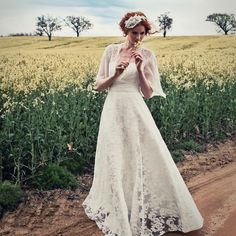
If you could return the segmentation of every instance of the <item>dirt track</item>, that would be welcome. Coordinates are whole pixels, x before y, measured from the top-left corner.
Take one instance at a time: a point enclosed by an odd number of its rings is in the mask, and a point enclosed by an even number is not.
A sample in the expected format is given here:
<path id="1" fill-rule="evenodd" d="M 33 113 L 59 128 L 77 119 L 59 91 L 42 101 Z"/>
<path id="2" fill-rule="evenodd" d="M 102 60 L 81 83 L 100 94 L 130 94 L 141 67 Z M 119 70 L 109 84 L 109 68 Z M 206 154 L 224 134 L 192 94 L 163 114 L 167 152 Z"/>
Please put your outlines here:
<path id="1" fill-rule="evenodd" d="M 186 160 L 177 165 L 197 205 L 205 220 L 204 227 L 200 230 L 191 232 L 186 234 L 180 233 L 167 233 L 166 236 L 178 236 L 182 235 L 195 236 L 236 236 L 236 224 L 235 222 L 236 216 L 236 143 L 235 139 L 229 140 L 216 146 L 208 145 L 207 148 L 208 152 L 199 154 L 186 154 Z M 94 222 L 87 218 L 81 205 L 87 193 L 77 189 L 76 191 L 66 190 L 57 190 L 40 192 L 38 191 L 27 191 L 25 202 L 21 203 L 17 209 L 13 212 L 6 213 L 0 223 L 0 236 L 32 235 L 49 236 L 63 235 L 64 236 L 104 236 Z M 92 176 L 84 176 L 81 178 L 88 190 L 92 180 Z"/>

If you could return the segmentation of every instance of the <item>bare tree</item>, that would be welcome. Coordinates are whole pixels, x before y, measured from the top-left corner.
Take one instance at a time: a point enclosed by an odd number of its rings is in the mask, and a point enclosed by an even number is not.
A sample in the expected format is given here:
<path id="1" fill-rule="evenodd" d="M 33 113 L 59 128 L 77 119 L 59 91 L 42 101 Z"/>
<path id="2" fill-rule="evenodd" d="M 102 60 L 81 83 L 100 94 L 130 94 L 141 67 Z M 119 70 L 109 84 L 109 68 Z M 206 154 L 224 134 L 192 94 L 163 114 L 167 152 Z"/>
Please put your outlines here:
<path id="1" fill-rule="evenodd" d="M 37 28 L 35 32 L 35 35 L 38 36 L 43 36 L 43 32 L 42 28 Z"/>
<path id="2" fill-rule="evenodd" d="M 44 33 L 48 36 L 49 40 L 50 41 L 51 41 L 52 33 L 56 31 L 61 30 L 62 27 L 59 22 L 58 18 L 54 18 L 50 16 L 46 16 L 42 15 L 41 17 L 37 17 L 36 27 L 37 26 L 36 32 L 40 33 Z"/>
<path id="3" fill-rule="evenodd" d="M 71 28 L 76 32 L 77 36 L 78 38 L 80 34 L 80 32 L 81 32 L 85 30 L 89 30 L 93 26 L 89 20 L 84 17 L 67 16 L 65 20 L 64 19 L 66 26 L 67 26 Z"/>
<path id="4" fill-rule="evenodd" d="M 173 19 L 168 16 L 168 15 L 169 11 L 168 13 L 161 14 L 160 18 L 159 16 L 157 21 L 159 22 L 160 30 L 163 30 L 163 36 L 166 37 L 167 30 L 171 29 L 172 23 L 173 23 Z"/>
<path id="5" fill-rule="evenodd" d="M 212 22 L 216 24 L 219 29 L 216 29 L 219 34 L 222 30 L 226 36 L 231 30 L 234 34 L 236 31 L 236 20 L 234 14 L 229 14 L 231 15 L 224 13 L 225 14 L 219 13 L 213 13 L 215 14 L 208 15 L 206 21 Z"/>

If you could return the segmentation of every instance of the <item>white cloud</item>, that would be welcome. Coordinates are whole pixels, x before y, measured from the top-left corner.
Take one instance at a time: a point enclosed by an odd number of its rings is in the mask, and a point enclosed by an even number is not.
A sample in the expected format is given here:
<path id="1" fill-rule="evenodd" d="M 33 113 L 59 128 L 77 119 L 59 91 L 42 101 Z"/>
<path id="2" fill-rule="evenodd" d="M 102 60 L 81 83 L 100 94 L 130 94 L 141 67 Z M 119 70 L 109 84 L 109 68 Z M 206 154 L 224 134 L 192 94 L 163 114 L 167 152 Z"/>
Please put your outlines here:
<path id="1" fill-rule="evenodd" d="M 95 0 L 54 0 L 50 1 L 42 0 L 33 0 L 35 1 L 25 0 L 20 1 L 14 0 L 10 0 L 6 1 L 0 1 L 0 35 L 6 35 L 10 33 L 31 32 L 35 30 L 36 17 L 45 14 L 43 15 L 49 14 L 55 17 L 60 16 L 62 19 L 68 15 L 84 16 L 91 20 L 94 25 L 93 30 L 82 32 L 82 35 L 89 35 L 93 36 L 98 35 L 123 35 L 119 29 L 118 23 L 123 15 L 129 11 L 143 11 L 151 21 L 155 22 L 157 16 L 168 11 L 173 19 L 173 29 L 167 35 L 189 35 L 212 34 L 216 34 L 214 25 L 205 21 L 207 15 L 215 12 L 236 14 L 236 5 L 233 0 L 207 0 L 183 0 L 179 1 L 171 0 L 148 0 L 144 1 L 120 0 L 119 1 L 105 0 L 103 2 Z M 56 35 L 75 35 L 73 31 L 64 26 L 62 31 L 56 33 Z"/>

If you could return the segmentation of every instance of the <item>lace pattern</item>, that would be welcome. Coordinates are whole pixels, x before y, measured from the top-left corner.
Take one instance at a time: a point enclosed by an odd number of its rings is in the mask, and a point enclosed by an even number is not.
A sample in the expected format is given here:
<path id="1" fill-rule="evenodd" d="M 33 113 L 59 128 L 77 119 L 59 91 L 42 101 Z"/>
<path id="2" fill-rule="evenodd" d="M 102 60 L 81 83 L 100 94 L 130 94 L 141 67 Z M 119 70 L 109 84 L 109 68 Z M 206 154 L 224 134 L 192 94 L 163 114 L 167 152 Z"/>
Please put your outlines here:
<path id="1" fill-rule="evenodd" d="M 150 97 L 157 96 L 161 96 L 165 98 L 166 98 L 166 94 L 163 91 L 161 84 L 161 79 L 158 68 L 158 63 L 155 54 L 149 50 L 145 48 L 139 48 L 140 52 L 143 56 L 144 59 L 145 57 L 144 64 L 144 73 L 149 83 L 153 90 L 152 96 Z M 119 52 L 123 44 L 111 44 L 106 47 L 102 56 L 98 72 L 96 77 L 96 81 L 107 77 L 111 75 L 112 74 L 110 73 L 115 71 L 109 68 L 114 65 L 109 64 L 112 60 L 114 62 L 118 60 L 118 58 Z M 139 91 L 144 98 L 144 96 L 142 93 L 140 88 L 139 87 Z"/>
<path id="2" fill-rule="evenodd" d="M 167 216 L 162 212 L 165 212 L 168 210 L 164 209 L 153 209 L 147 208 L 149 209 L 145 211 L 145 217 L 144 219 L 140 218 L 138 220 L 136 226 L 133 227 L 133 231 L 132 235 L 137 236 L 145 235 L 146 236 L 160 236 L 168 232 L 178 231 L 182 231 L 182 226 L 181 219 L 177 216 Z M 111 230 L 105 223 L 107 219 L 107 217 L 109 217 L 110 212 L 106 211 L 103 207 L 101 207 L 95 212 L 92 211 L 91 207 L 88 207 L 90 206 L 84 204 L 84 206 L 86 213 L 91 219 L 95 221 L 100 230 L 106 235 L 111 236 L 121 236 L 126 235 L 124 231 L 119 234 L 116 233 Z M 128 215 L 128 219 L 130 222 L 130 211 Z M 141 211 L 142 207 L 140 205 L 139 210 Z"/>
<path id="3" fill-rule="evenodd" d="M 193 199 L 178 170 L 154 120 L 142 96 L 138 90 L 137 70 L 134 64 L 127 67 L 122 79 L 115 81 L 107 94 L 101 115 L 95 158 L 94 175 L 92 186 L 88 195 L 82 204 L 88 217 L 95 221 L 104 234 L 110 236 L 160 236 L 169 231 L 177 231 L 188 232 L 202 227 L 203 223 L 203 219 Z M 101 79 L 114 69 L 114 60 L 120 47 L 119 45 L 109 45 L 106 49 L 101 63 L 97 79 Z M 151 81 L 154 76 L 153 68 L 155 68 L 154 55 L 147 50 L 143 50 L 148 63 L 153 63 L 153 66 L 146 67 L 146 75 Z M 156 94 L 161 94 L 157 87 Z"/>

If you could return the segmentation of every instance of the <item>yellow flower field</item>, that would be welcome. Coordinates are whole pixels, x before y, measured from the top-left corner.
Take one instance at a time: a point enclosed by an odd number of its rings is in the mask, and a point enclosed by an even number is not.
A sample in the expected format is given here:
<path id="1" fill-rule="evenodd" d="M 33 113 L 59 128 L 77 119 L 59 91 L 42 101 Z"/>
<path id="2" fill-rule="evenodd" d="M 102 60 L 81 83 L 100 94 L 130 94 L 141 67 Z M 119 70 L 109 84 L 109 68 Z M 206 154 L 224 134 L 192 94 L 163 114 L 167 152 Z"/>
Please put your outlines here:
<path id="1" fill-rule="evenodd" d="M 78 38 L 60 37 L 54 37 L 50 43 L 46 37 L 0 37 L 0 163 L 3 163 L 3 179 L 10 177 L 17 183 L 24 182 L 36 175 L 41 168 L 51 163 L 61 164 L 73 172 L 90 169 L 94 160 L 100 115 L 107 92 L 96 92 L 90 89 L 93 84 L 97 72 L 100 59 L 105 47 L 109 44 L 124 42 L 124 37 L 82 37 Z M 181 37 L 149 37 L 140 45 L 154 51 L 157 57 L 160 74 L 164 91 L 167 95 L 166 99 L 159 97 L 145 100 L 160 131 L 176 162 L 183 159 L 182 150 L 200 151 L 209 140 L 220 140 L 228 137 L 235 133 L 236 125 L 236 36 L 227 36 L 203 36 Z M 67 147 L 73 142 L 73 148 Z"/>
<path id="2" fill-rule="evenodd" d="M 105 46 L 111 43 L 116 43 L 123 42 L 126 38 L 118 37 L 83 37 L 79 38 L 55 37 L 50 43 L 46 37 L 2 37 L 0 40 L 0 75 L 2 88 L 6 89 L 12 87 L 18 91 L 24 90 L 30 91 L 36 88 L 41 84 L 50 84 L 51 88 L 62 89 L 69 83 L 78 84 L 88 75 L 95 76 L 98 66 L 99 61 Z M 141 46 L 151 49 L 156 53 L 159 65 L 160 75 L 166 75 L 169 79 L 175 81 L 178 85 L 191 86 L 191 78 L 212 77 L 220 83 L 235 78 L 236 70 L 236 36 L 195 36 L 169 37 L 165 38 L 158 36 L 151 37 L 147 37 Z M 210 81 L 205 82 L 210 84 Z"/>

